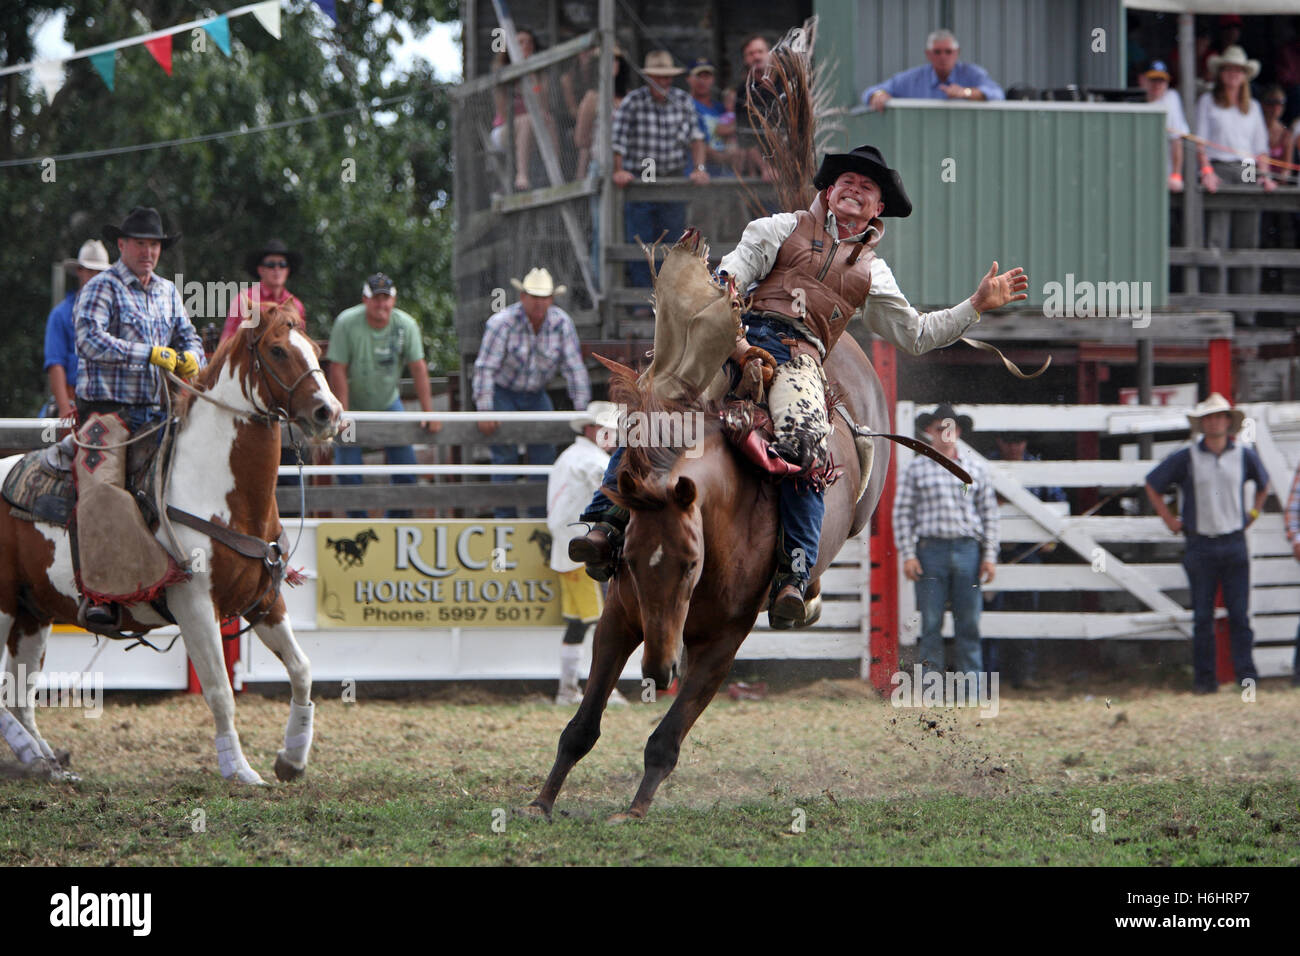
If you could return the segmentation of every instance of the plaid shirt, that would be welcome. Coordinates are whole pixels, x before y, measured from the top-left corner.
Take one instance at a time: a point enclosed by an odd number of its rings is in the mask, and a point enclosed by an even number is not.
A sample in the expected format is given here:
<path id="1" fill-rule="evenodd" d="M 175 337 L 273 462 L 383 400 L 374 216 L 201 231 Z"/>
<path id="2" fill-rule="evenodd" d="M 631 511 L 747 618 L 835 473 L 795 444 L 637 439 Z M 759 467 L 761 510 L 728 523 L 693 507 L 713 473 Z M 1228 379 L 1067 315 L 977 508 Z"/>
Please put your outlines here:
<path id="1" fill-rule="evenodd" d="M 999 517 L 996 496 L 989 474 L 982 464 L 961 451 L 957 460 L 971 476 L 974 484 L 968 492 L 956 477 L 928 457 L 917 455 L 909 465 L 896 492 L 893 515 L 895 542 L 903 560 L 915 558 L 918 538 L 929 537 L 947 539 L 972 538 L 982 542 L 982 561 L 996 563 L 999 546 Z"/>
<path id="2" fill-rule="evenodd" d="M 201 364 L 206 360 L 200 338 L 188 317 L 176 285 L 154 273 L 146 290 L 120 259 L 88 282 L 78 297 L 74 309 L 77 353 L 82 362 L 76 386 L 77 397 L 87 401 L 106 401 L 153 406 L 157 401 L 159 378 L 149 360 L 153 346 L 169 346 L 179 352 L 192 351 Z"/>
<path id="3" fill-rule="evenodd" d="M 700 127 L 693 99 L 683 90 L 674 87 L 667 89 L 665 102 L 660 103 L 654 99 L 648 87 L 641 87 L 628 94 L 614 114 L 612 126 L 612 152 L 623 155 L 623 168 L 639 176 L 641 164 L 645 158 L 652 158 L 659 175 L 683 175 L 689 162 L 691 141 L 706 138 Z"/>
<path id="4" fill-rule="evenodd" d="M 569 315 L 555 305 L 549 308 L 540 331 L 535 333 L 519 302 L 492 316 L 487 323 L 483 340 L 474 366 L 473 391 L 476 408 L 481 411 L 493 411 L 495 386 L 522 392 L 542 392 L 558 370 L 562 370 L 568 384 L 568 392 L 575 409 L 585 409 L 591 399 L 590 382 L 581 356 L 577 332 Z"/>

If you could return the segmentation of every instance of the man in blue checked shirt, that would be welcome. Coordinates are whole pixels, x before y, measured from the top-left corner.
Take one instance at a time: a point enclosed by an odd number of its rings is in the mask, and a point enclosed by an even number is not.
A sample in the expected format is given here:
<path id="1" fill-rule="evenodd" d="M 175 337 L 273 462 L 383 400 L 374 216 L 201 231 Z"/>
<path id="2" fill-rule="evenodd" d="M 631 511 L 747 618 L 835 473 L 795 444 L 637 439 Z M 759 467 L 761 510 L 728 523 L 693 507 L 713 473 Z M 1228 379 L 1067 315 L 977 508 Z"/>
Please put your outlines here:
<path id="1" fill-rule="evenodd" d="M 556 287 L 548 270 L 534 267 L 522 281 L 512 278 L 511 283 L 520 293 L 520 301 L 489 318 L 473 371 L 473 392 L 478 411 L 549 411 L 554 409 L 545 388 L 558 372 L 562 372 L 568 383 L 568 393 L 575 409 L 585 410 L 591 398 L 590 382 L 582 359 L 577 332 L 570 315 L 554 305 L 554 296 L 567 291 L 564 285 Z M 527 463 L 553 465 L 557 454 L 554 444 L 530 442 L 527 446 Z M 515 464 L 518 456 L 514 445 L 492 445 L 491 452 L 494 465 Z M 496 433 L 499 422 L 483 421 L 477 426 L 486 437 Z M 494 511 L 496 518 L 517 518 L 517 509 L 501 506 Z M 529 517 L 545 518 L 545 507 L 529 508 Z M 492 477 L 493 482 L 513 482 L 514 475 L 499 474 Z M 545 482 L 545 475 L 533 475 L 530 480 Z"/>
<path id="2" fill-rule="evenodd" d="M 78 447 L 75 466 L 78 491 L 77 536 L 83 592 L 82 615 L 85 626 L 113 629 L 118 619 L 116 601 L 128 603 L 151 599 L 179 573 L 153 538 L 131 496 L 124 489 L 127 437 L 165 417 L 160 406 L 166 384 L 159 370 L 173 372 L 188 380 L 196 377 L 205 358 L 201 342 L 174 284 L 153 271 L 162 252 L 181 238 L 164 234 L 160 215 L 154 208 L 134 207 L 120 226 L 105 225 L 105 237 L 118 246 L 119 260 L 88 282 L 77 299 L 74 311 L 77 355 L 81 363 L 75 388 L 80 442 L 97 447 Z"/>
<path id="3" fill-rule="evenodd" d="M 868 88 L 862 95 L 862 103 L 874 110 L 883 112 L 890 98 L 950 99 L 972 101 L 992 101 L 1005 99 L 1004 92 L 979 65 L 958 61 L 959 43 L 952 32 L 940 29 L 930 34 L 927 39 L 926 54 L 929 65 L 917 67 L 894 75 L 884 82 Z"/>
<path id="4" fill-rule="evenodd" d="M 895 542 L 903 562 L 903 575 L 916 584 L 916 598 L 921 617 L 918 657 L 925 672 L 984 672 L 979 631 L 982 598 L 979 584 L 993 582 L 999 548 L 999 521 L 997 501 L 990 477 L 981 463 L 960 451 L 957 441 L 974 427 L 970 416 L 958 416 L 949 404 L 940 404 L 933 414 L 925 413 L 917 418 L 916 427 L 938 452 L 959 463 L 970 474 L 974 485 L 969 489 L 935 461 L 920 455 L 913 459 L 898 484 L 893 511 Z M 950 604 L 954 619 L 954 666 L 946 667 L 942 632 L 944 609 Z"/>

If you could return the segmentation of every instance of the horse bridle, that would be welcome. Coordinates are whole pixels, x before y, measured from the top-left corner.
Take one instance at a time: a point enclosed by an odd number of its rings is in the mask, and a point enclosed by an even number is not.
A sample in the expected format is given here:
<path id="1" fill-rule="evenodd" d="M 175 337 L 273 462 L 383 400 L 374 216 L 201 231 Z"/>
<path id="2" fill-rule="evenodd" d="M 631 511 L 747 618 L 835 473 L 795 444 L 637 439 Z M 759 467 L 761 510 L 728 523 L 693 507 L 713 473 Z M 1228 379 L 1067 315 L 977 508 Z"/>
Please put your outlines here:
<path id="1" fill-rule="evenodd" d="M 259 414 L 268 422 L 281 421 L 289 425 L 291 431 L 294 418 L 292 413 L 293 397 L 295 392 L 305 379 L 315 374 L 321 374 L 323 384 L 329 385 L 324 378 L 324 373 L 319 367 L 309 368 L 299 375 L 292 385 L 287 385 L 269 364 L 264 363 L 258 349 L 265 333 L 249 337 L 248 344 L 252 359 L 254 370 L 260 375 L 263 382 L 267 384 L 270 392 L 268 378 L 285 391 L 288 409 L 277 407 L 265 409 L 258 409 Z M 255 401 L 250 395 L 250 399 L 257 408 Z"/>

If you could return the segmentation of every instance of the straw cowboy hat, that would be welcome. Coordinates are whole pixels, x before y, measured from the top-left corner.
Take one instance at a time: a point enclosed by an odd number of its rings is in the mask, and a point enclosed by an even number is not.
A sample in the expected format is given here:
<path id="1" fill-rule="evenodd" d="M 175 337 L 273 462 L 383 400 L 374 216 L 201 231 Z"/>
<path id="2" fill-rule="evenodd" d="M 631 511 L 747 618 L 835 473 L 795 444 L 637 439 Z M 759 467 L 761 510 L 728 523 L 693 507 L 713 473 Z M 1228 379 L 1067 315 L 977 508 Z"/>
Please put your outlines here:
<path id="1" fill-rule="evenodd" d="M 604 401 L 592 401 L 587 407 L 584 413 L 570 423 L 571 429 L 581 435 L 588 425 L 596 425 L 603 428 L 617 429 L 619 418 L 619 408 L 615 403 Z"/>
<path id="2" fill-rule="evenodd" d="M 1208 58 L 1208 67 L 1211 73 L 1216 76 L 1222 66 L 1233 65 L 1247 69 L 1247 80 L 1253 80 L 1259 73 L 1261 68 L 1260 61 L 1253 59 L 1248 59 L 1244 49 L 1238 45 L 1231 45 L 1220 55 L 1213 55 Z"/>
<path id="3" fill-rule="evenodd" d="M 245 261 L 246 270 L 254 277 L 258 277 L 258 267 L 263 259 L 269 255 L 275 255 L 282 256 L 289 264 L 289 270 L 291 274 L 296 273 L 301 265 L 303 257 L 300 253 L 290 250 L 286 244 L 280 239 L 270 239 L 261 248 L 249 253 Z"/>
<path id="4" fill-rule="evenodd" d="M 73 270 L 80 267 L 99 272 L 108 269 L 111 265 L 106 247 L 98 240 L 92 239 L 83 243 L 76 259 L 65 259 L 63 263 L 65 269 Z"/>
<path id="5" fill-rule="evenodd" d="M 950 404 L 942 403 L 937 406 L 934 413 L 921 413 L 916 420 L 916 433 L 921 434 L 935 422 L 951 419 L 955 421 L 964 436 L 969 436 L 973 431 L 973 420 L 970 416 L 958 415 Z"/>
<path id="6" fill-rule="evenodd" d="M 677 66 L 671 53 L 664 50 L 649 51 L 645 57 L 643 72 L 649 76 L 668 77 L 673 77 L 681 75 L 687 71 L 683 68 Z"/>
<path id="7" fill-rule="evenodd" d="M 827 189 L 845 172 L 855 172 L 870 178 L 879 186 L 884 207 L 880 215 L 901 218 L 910 216 L 912 205 L 906 193 L 899 173 L 888 167 L 879 149 L 869 145 L 862 145 L 848 153 L 826 154 L 813 181 L 814 187 L 820 191 Z"/>
<path id="8" fill-rule="evenodd" d="M 547 269 L 538 267 L 528 272 L 522 281 L 511 277 L 510 281 L 515 289 L 530 295 L 541 298 L 547 298 L 566 292 L 568 288 L 563 285 L 555 286 L 551 275 Z"/>
<path id="9" fill-rule="evenodd" d="M 1230 402 L 1219 393 L 1212 393 L 1209 397 L 1197 405 L 1192 412 L 1188 414 L 1189 426 L 1193 436 L 1200 432 L 1200 420 L 1208 415 L 1223 412 L 1228 413 L 1231 417 L 1228 433 L 1235 436 L 1241 428 L 1245 416 L 1243 411 L 1232 406 Z"/>
<path id="10" fill-rule="evenodd" d="M 110 224 L 104 225 L 104 235 L 111 243 L 120 238 L 136 238 L 160 240 L 162 249 L 166 249 L 182 238 L 180 233 L 170 236 L 164 234 L 160 215 L 155 208 L 137 206 L 130 211 L 120 227 Z"/>

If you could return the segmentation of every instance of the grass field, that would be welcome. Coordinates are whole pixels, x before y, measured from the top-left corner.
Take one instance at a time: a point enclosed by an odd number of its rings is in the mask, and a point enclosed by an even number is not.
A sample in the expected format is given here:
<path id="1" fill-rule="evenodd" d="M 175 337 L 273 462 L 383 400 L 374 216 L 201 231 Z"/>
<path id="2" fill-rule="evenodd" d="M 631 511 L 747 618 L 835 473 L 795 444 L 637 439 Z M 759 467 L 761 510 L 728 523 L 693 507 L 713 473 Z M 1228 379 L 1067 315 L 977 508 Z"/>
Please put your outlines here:
<path id="1" fill-rule="evenodd" d="M 1295 865 L 1300 863 L 1300 691 L 1266 680 L 1252 704 L 1228 688 L 1208 699 L 1173 690 L 1111 685 L 1024 694 L 1004 691 L 998 717 L 980 717 L 977 711 L 895 709 L 857 681 L 823 681 L 751 702 L 716 701 L 686 740 L 681 759 L 645 821 L 615 826 L 605 819 L 627 805 L 640 777 L 643 742 L 669 703 L 638 704 L 609 714 L 597 749 L 572 772 L 549 823 L 512 814 L 532 799 L 548 770 L 568 713 L 536 695 L 508 699 L 482 690 L 442 689 L 421 700 L 343 702 L 319 698 L 312 766 L 303 782 L 250 791 L 225 783 L 216 772 L 210 717 L 201 697 L 111 695 L 97 721 L 57 708 L 37 714 L 44 736 L 57 748 L 68 748 L 83 782 L 72 785 L 23 778 L 10 754 L 0 767 L 0 853 L 9 865 L 264 864 L 766 864 Z M 248 693 L 238 699 L 238 718 L 245 754 L 267 779 L 288 710 L 285 702 Z"/>

